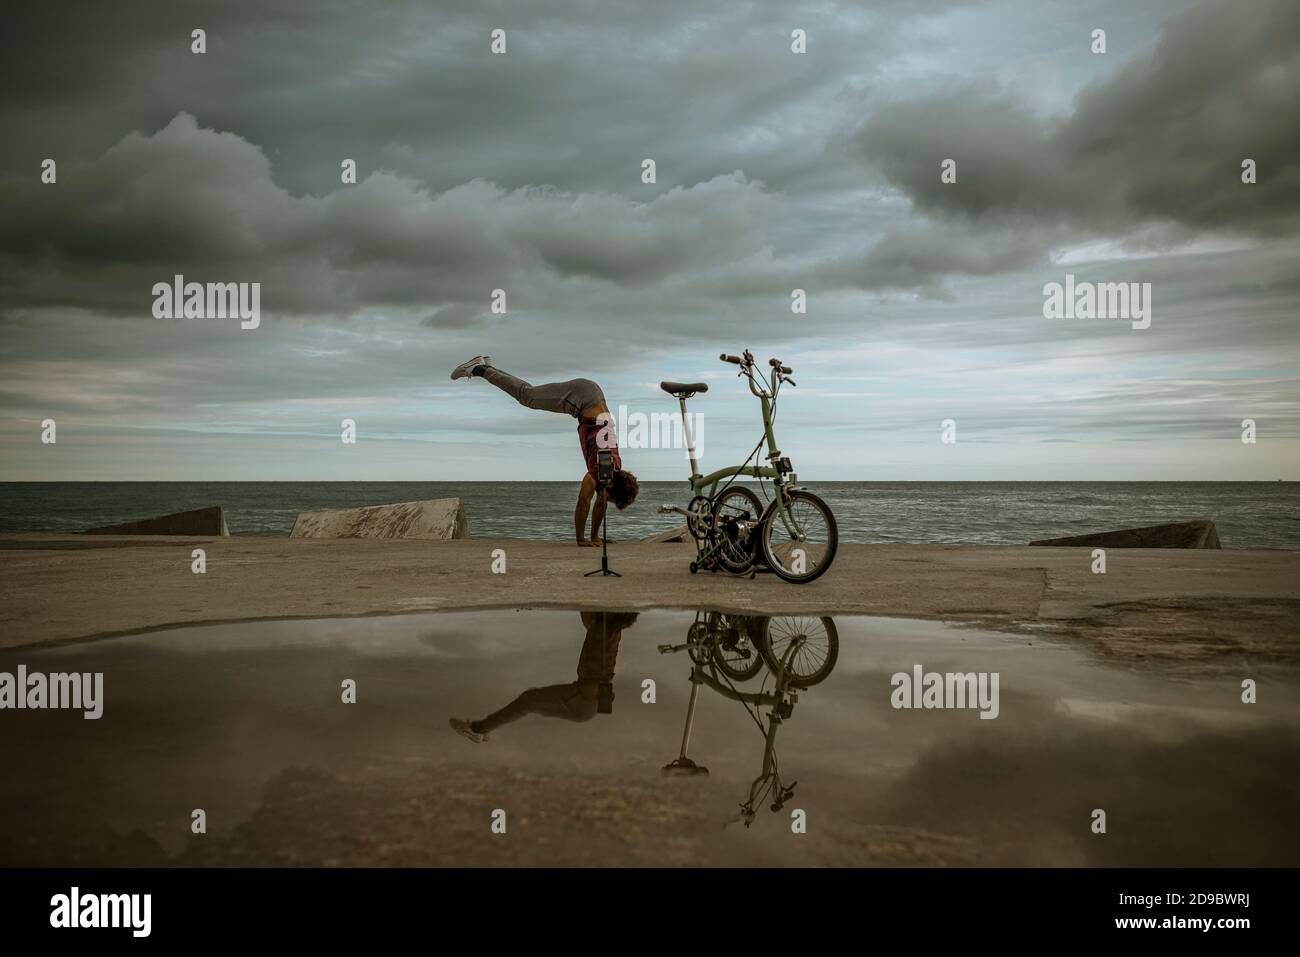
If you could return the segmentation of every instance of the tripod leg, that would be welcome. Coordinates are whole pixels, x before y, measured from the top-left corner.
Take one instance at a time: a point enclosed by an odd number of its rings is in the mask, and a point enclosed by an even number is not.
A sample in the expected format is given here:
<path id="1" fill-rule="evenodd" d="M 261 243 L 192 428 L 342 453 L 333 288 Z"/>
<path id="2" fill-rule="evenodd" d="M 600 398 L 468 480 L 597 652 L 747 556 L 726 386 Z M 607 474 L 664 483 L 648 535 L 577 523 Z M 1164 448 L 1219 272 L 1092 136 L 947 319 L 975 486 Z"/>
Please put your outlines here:
<path id="1" fill-rule="evenodd" d="M 602 541 L 601 545 L 602 549 L 601 566 L 599 569 L 584 574 L 584 577 L 590 577 L 598 574 L 604 576 L 622 577 L 620 573 L 610 570 L 608 565 L 607 538 L 608 504 L 602 516 L 602 533 L 601 537 Z"/>
<path id="2" fill-rule="evenodd" d="M 615 577 L 623 577 L 618 573 L 610 570 L 608 566 L 607 546 L 608 544 L 607 525 L 608 513 L 608 503 L 606 509 L 602 516 L 602 571 L 604 575 L 611 575 Z"/>

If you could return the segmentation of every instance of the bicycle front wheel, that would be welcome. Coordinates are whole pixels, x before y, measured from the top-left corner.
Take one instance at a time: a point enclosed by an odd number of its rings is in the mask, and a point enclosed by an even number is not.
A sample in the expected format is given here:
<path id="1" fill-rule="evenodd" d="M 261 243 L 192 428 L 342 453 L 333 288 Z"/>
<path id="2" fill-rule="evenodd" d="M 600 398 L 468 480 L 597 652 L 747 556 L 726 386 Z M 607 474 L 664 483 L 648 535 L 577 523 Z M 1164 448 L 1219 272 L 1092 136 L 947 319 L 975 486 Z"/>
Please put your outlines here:
<path id="1" fill-rule="evenodd" d="M 781 616 L 768 619 L 763 623 L 759 646 L 767 665 L 774 674 L 780 673 L 784 664 L 787 678 L 792 686 L 806 689 L 825 680 L 837 664 L 839 645 L 838 632 L 833 619 L 827 616 Z"/>
<path id="2" fill-rule="evenodd" d="M 761 543 L 764 561 L 780 578 L 793 583 L 807 583 L 813 581 L 828 569 L 836 553 L 838 542 L 838 532 L 834 517 L 826 503 L 817 496 L 807 491 L 782 489 L 769 507 L 761 528 Z M 780 507 L 784 498 L 785 508 Z"/>

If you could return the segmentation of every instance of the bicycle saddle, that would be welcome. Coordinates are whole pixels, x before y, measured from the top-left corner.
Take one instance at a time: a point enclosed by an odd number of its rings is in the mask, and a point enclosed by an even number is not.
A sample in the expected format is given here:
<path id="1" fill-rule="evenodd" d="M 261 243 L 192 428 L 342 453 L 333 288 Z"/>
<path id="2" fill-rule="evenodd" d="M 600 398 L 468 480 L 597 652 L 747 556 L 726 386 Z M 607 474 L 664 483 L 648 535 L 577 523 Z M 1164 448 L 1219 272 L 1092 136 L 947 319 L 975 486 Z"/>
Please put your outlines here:
<path id="1" fill-rule="evenodd" d="M 668 381 L 664 381 L 659 384 L 662 390 L 678 398 L 689 397 L 696 393 L 708 392 L 708 385 L 705 383 L 681 383 Z"/>

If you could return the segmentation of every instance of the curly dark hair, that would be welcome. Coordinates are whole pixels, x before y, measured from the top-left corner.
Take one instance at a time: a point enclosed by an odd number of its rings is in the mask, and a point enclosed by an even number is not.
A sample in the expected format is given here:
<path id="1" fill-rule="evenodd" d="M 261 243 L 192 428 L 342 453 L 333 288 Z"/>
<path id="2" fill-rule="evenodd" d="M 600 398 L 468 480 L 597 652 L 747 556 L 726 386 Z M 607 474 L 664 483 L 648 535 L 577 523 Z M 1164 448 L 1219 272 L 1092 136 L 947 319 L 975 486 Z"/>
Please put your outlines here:
<path id="1" fill-rule="evenodd" d="M 635 475 L 628 471 L 620 469 L 614 472 L 613 479 L 608 491 L 609 500 L 621 511 L 625 509 L 635 501 L 639 491 L 639 482 Z"/>

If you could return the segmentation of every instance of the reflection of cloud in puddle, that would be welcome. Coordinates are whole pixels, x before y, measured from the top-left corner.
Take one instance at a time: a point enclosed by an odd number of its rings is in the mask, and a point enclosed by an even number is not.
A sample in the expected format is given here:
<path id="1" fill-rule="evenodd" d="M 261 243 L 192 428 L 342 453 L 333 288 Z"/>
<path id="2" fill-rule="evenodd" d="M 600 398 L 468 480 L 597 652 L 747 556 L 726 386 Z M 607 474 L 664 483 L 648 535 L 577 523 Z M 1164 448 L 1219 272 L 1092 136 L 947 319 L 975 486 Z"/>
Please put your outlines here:
<path id="1" fill-rule="evenodd" d="M 1196 707 L 1185 705 L 1159 705 L 1072 698 L 1061 698 L 1056 705 L 1057 712 L 1065 718 L 1099 722 L 1111 725 L 1123 725 L 1148 738 L 1181 739 L 1186 738 L 1189 726 L 1204 730 L 1236 731 L 1254 729 L 1259 723 L 1257 714 L 1242 706 Z"/>
<path id="2" fill-rule="evenodd" d="M 1290 865 L 1300 864 L 1300 843 L 1292 823 L 1300 771 L 1300 736 L 1294 726 L 1273 725 L 1231 732 L 1184 728 L 1177 741 L 1169 729 L 1150 735 L 1137 730 L 1138 725 L 1071 720 L 1063 726 L 1046 707 L 1038 717 L 1024 720 L 1013 733 L 995 736 L 957 730 L 925 750 L 911 769 L 887 787 L 879 803 L 861 807 L 862 817 L 884 823 L 909 825 L 977 838 L 982 863 L 993 865 L 1160 865 L 1165 866 Z M 1107 811 L 1108 834 L 1092 835 L 1090 813 L 1096 807 Z"/>

